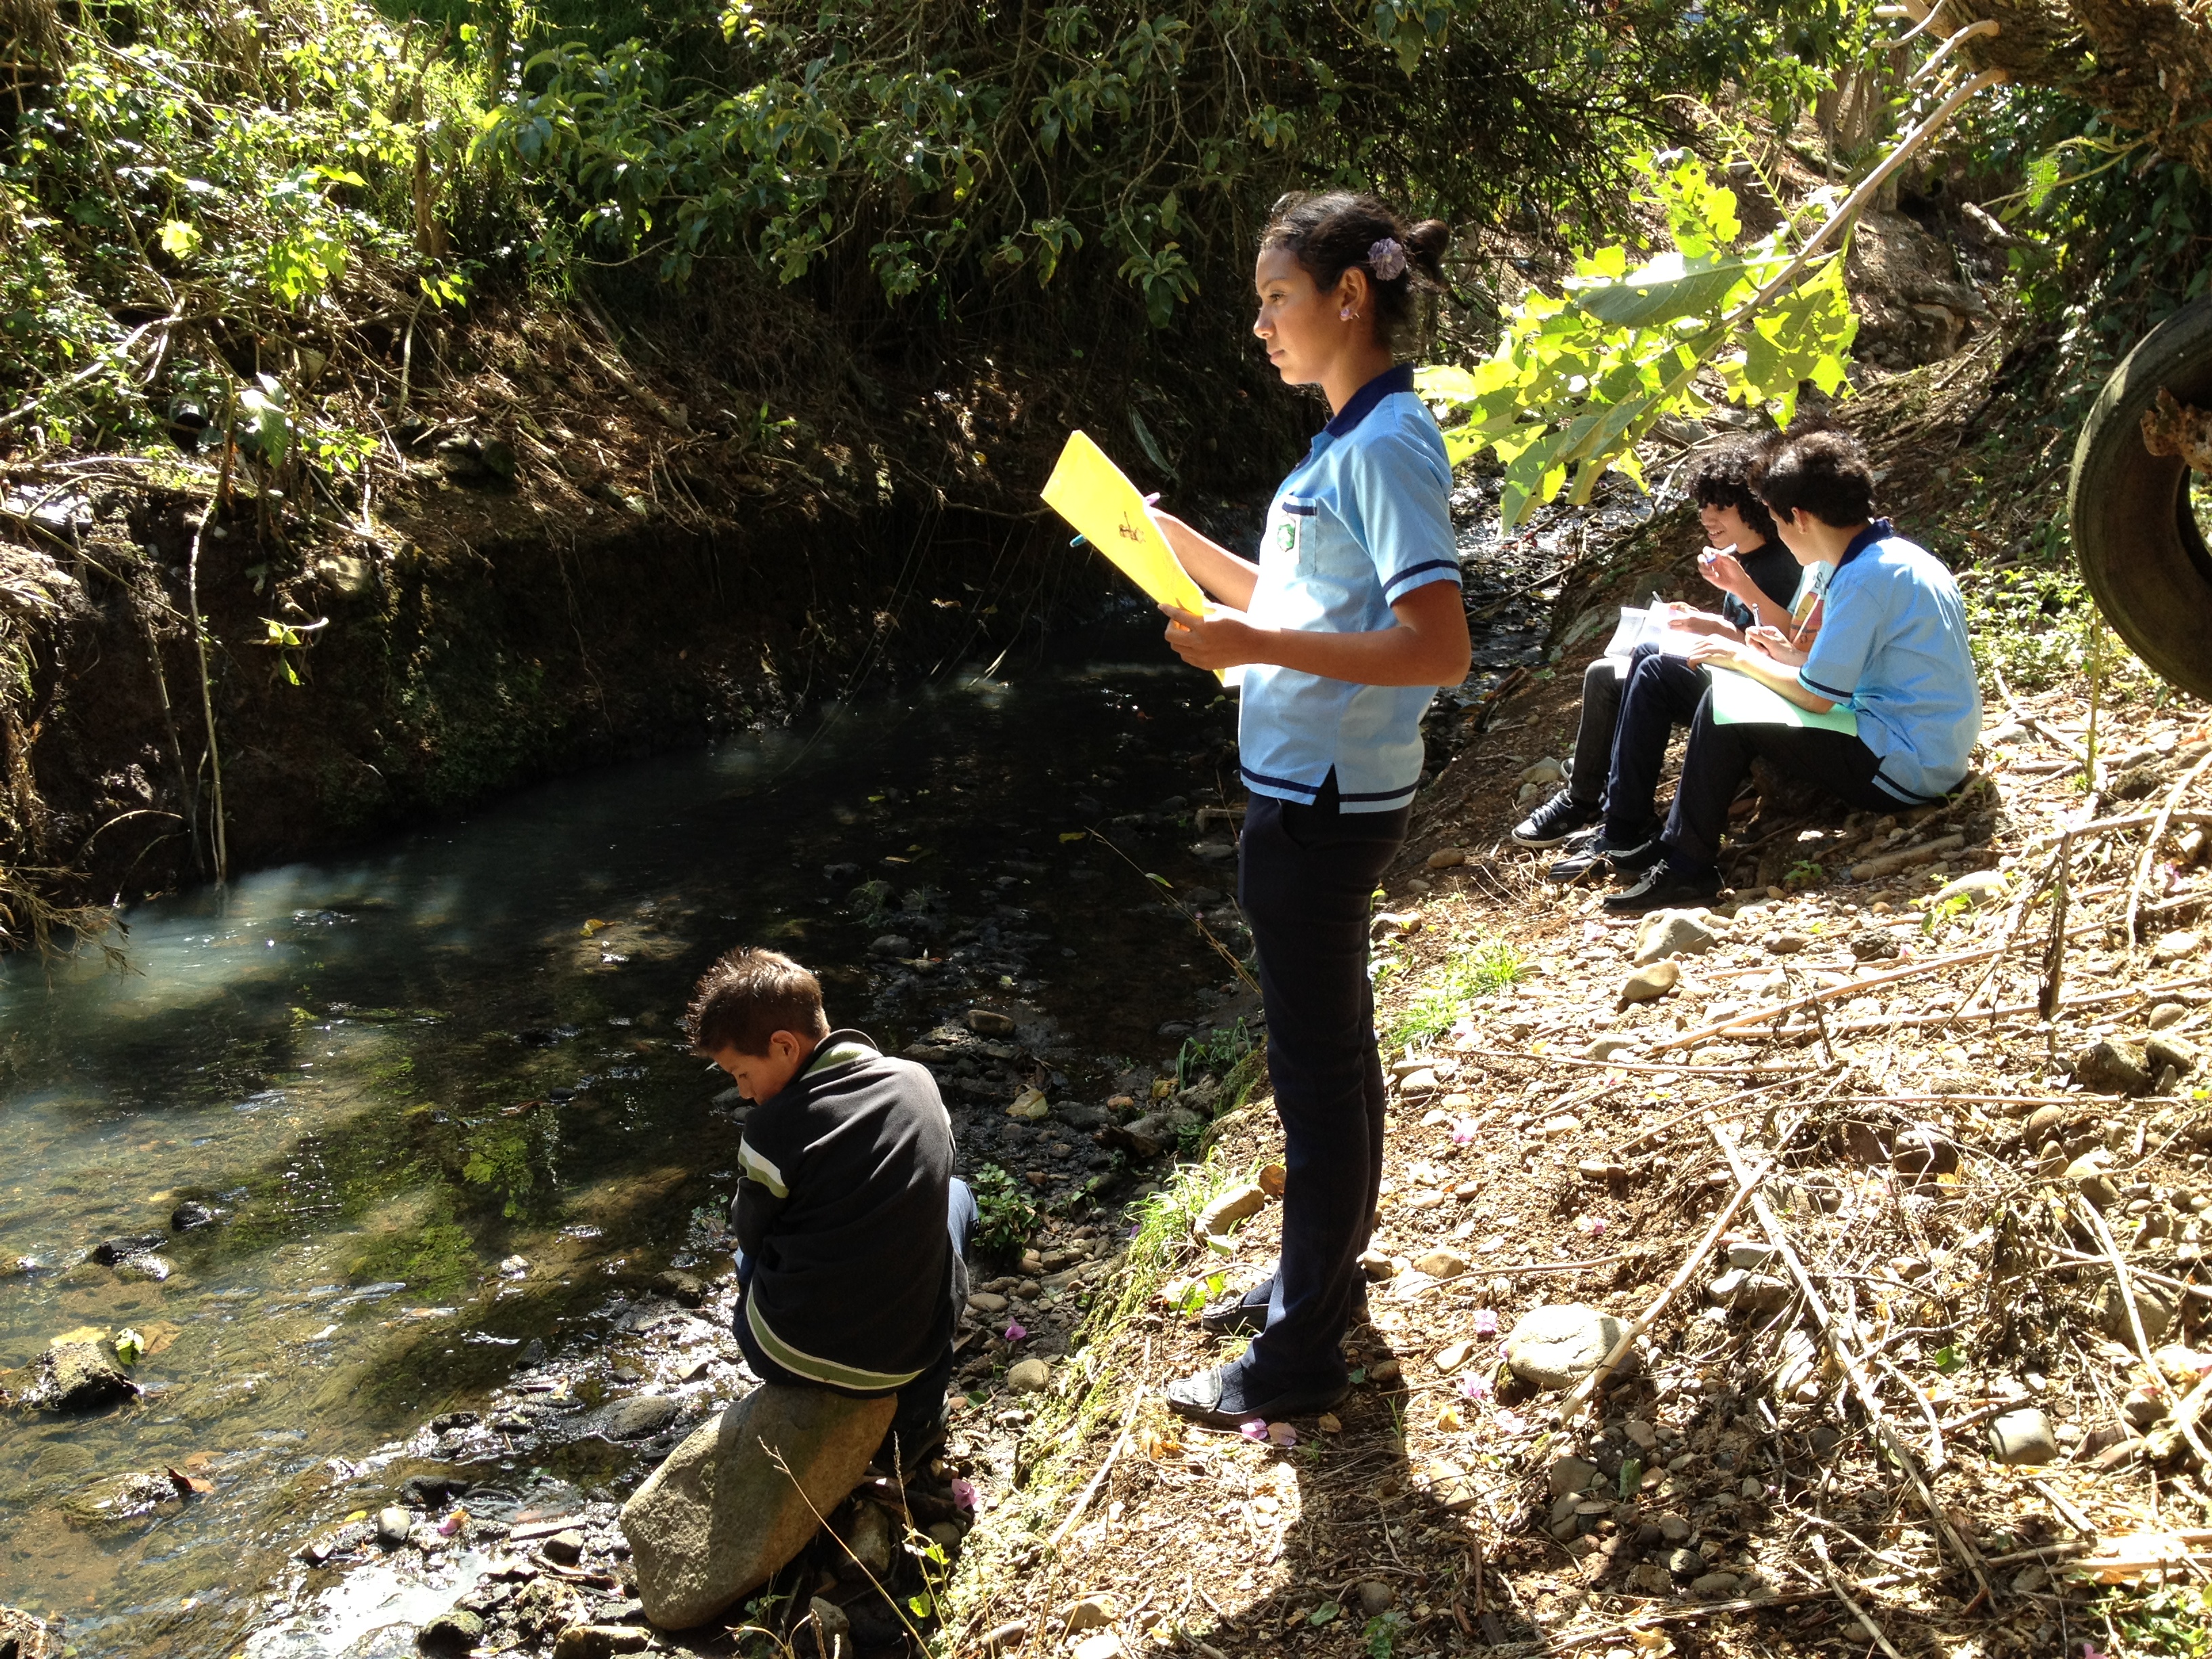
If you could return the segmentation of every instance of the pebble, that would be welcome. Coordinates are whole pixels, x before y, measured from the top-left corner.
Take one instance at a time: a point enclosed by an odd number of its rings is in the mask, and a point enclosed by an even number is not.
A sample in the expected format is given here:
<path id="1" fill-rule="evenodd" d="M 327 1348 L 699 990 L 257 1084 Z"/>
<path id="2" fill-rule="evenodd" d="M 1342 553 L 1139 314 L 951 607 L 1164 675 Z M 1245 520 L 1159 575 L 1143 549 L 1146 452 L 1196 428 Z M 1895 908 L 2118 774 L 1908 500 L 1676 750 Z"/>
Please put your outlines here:
<path id="1" fill-rule="evenodd" d="M 1699 1596 L 1717 1599 L 1733 1596 L 1738 1592 L 1741 1582 L 1737 1575 L 1722 1571 L 1704 1574 L 1694 1579 L 1690 1585 L 1692 1593 Z"/>
<path id="2" fill-rule="evenodd" d="M 1662 1517 L 1658 1522 L 1663 1540 L 1679 1545 L 1688 1539 L 1692 1530 L 1687 1520 L 1680 1516 L 1669 1515 Z"/>
<path id="3" fill-rule="evenodd" d="M 1790 1281 L 1771 1275 L 1754 1273 L 1733 1267 L 1713 1281 L 1708 1291 L 1709 1299 L 1717 1305 L 1759 1313 L 1776 1312 L 1788 1305 L 1795 1291 Z"/>
<path id="4" fill-rule="evenodd" d="M 112 1270 L 118 1279 L 157 1282 L 166 1281 L 174 1273 L 174 1265 L 166 1257 L 150 1252 L 130 1255 L 115 1261 Z"/>
<path id="5" fill-rule="evenodd" d="M 1631 1005 L 1656 1000 L 1674 990 L 1680 982 L 1681 972 L 1679 963 L 1670 959 L 1663 959 L 1641 966 L 1626 976 L 1619 994 L 1617 1006 L 1624 1008 Z"/>
<path id="6" fill-rule="evenodd" d="M 1372 1382 L 1385 1385 L 1397 1382 L 1401 1375 L 1401 1363 L 1395 1358 L 1387 1358 L 1368 1368 L 1368 1380 Z"/>
<path id="7" fill-rule="evenodd" d="M 2117 1038 L 2100 1038 L 2087 1046 L 2074 1060 L 2074 1079 L 2083 1089 L 2094 1092 L 2138 1095 L 2149 1091 L 2153 1079 L 2143 1047 Z"/>
<path id="8" fill-rule="evenodd" d="M 870 954 L 881 957 L 901 958 L 911 958 L 916 954 L 913 940 L 906 936 L 893 934 L 885 934 L 872 940 L 867 948 Z"/>
<path id="9" fill-rule="evenodd" d="M 893 1528 L 889 1514 L 878 1504 L 863 1501 L 855 1506 L 847 1544 L 855 1559 L 879 1580 L 889 1573 L 893 1550 Z"/>
<path id="10" fill-rule="evenodd" d="M 694 1274 L 679 1270 L 671 1269 L 657 1274 L 653 1281 L 653 1289 L 658 1293 L 672 1300 L 687 1308 L 697 1308 L 704 1303 L 707 1287 L 704 1283 Z"/>
<path id="11" fill-rule="evenodd" d="M 1522 769 L 1517 777 L 1521 784 L 1561 784 L 1567 781 L 1566 773 L 1561 762 L 1555 757 L 1546 757 Z"/>
<path id="12" fill-rule="evenodd" d="M 1592 1481 L 1599 1477 L 1601 1473 L 1595 1465 L 1583 1458 L 1570 1455 L 1559 1458 L 1553 1463 L 1547 1475 L 1547 1490 L 1553 1498 L 1572 1496 L 1577 1498 L 1588 1491 Z"/>
<path id="13" fill-rule="evenodd" d="M 2039 1408 L 2026 1407 L 2008 1413 L 1993 1420 L 1989 1430 L 1992 1455 L 1998 1462 L 2009 1465 L 2040 1466 L 2054 1461 L 2061 1454 L 2057 1437 L 2048 1414 Z"/>
<path id="14" fill-rule="evenodd" d="M 1065 1618 L 1065 1629 L 1071 1634 L 1106 1627 L 1113 1623 L 1115 1616 L 1114 1601 L 1109 1595 L 1101 1593 L 1081 1598 L 1070 1607 Z"/>
<path id="15" fill-rule="evenodd" d="M 387 1549 L 395 1549 L 404 1546 L 416 1518 L 407 1510 L 396 1506 L 388 1506 L 379 1511 L 375 1518 L 375 1530 L 378 1542 Z"/>
<path id="16" fill-rule="evenodd" d="M 1595 1060 L 1608 1060 L 1619 1057 L 1632 1057 L 1637 1051 L 1637 1045 L 1633 1040 L 1624 1036 L 1610 1036 L 1596 1038 L 1585 1048 L 1583 1057 Z"/>
<path id="17" fill-rule="evenodd" d="M 1467 861 L 1467 853 L 1460 848 L 1445 848 L 1430 854 L 1426 861 L 1426 868 L 1439 870 L 1461 866 Z"/>
<path id="18" fill-rule="evenodd" d="M 1810 941 L 1808 936 L 1800 933 L 1778 931 L 1766 935 L 1763 942 L 1765 950 L 1771 955 L 1782 956 L 1796 954 L 1807 948 Z"/>
<path id="19" fill-rule="evenodd" d="M 580 1532 L 572 1529 L 558 1533 L 544 1539 L 539 1547 L 545 1556 L 560 1565 L 573 1565 L 581 1559 L 585 1541 Z"/>
<path id="20" fill-rule="evenodd" d="M 1050 1365 L 1044 1358 L 1032 1357 L 1022 1359 L 1008 1369 L 1006 1379 L 1008 1387 L 1016 1394 L 1043 1392 L 1050 1384 Z"/>
<path id="21" fill-rule="evenodd" d="M 1540 1389 L 1569 1389 L 1595 1368 L 1620 1337 L 1623 1328 L 1619 1320 L 1600 1310 L 1583 1304 L 1540 1304 L 1518 1319 L 1506 1341 L 1507 1361 L 1515 1376 Z"/>
<path id="22" fill-rule="evenodd" d="M 1011 1036 L 1015 1034 L 1016 1023 L 1009 1015 L 975 1006 L 967 1012 L 966 1023 L 970 1030 L 980 1036 L 1000 1037 Z"/>
<path id="23" fill-rule="evenodd" d="M 1431 1277 L 1440 1280 L 1455 1278 L 1466 1273 L 1472 1264 L 1464 1255 L 1448 1247 L 1442 1247 L 1427 1253 L 1417 1260 L 1414 1264 L 1417 1269 Z"/>
<path id="24" fill-rule="evenodd" d="M 483 1638 L 485 1630 L 484 1621 L 477 1613 L 455 1607 L 436 1616 L 422 1626 L 416 1637 L 416 1645 L 423 1653 L 441 1659 L 458 1659 L 475 1648 Z"/>
<path id="25" fill-rule="evenodd" d="M 1122 1651 L 1121 1638 L 1109 1630 L 1089 1637 L 1075 1645 L 1071 1651 L 1070 1659 L 1115 1659 Z"/>
<path id="26" fill-rule="evenodd" d="M 191 1231 L 212 1225 L 219 1219 L 221 1212 L 198 1202 L 186 1201 L 173 1208 L 170 1219 L 173 1230 L 179 1232 Z"/>
<path id="27" fill-rule="evenodd" d="M 1449 1375 L 1464 1364 L 1473 1352 L 1474 1344 L 1465 1340 L 1452 1342 L 1436 1355 L 1435 1364 L 1441 1373 Z"/>
<path id="28" fill-rule="evenodd" d="M 1779 1261 L 1779 1251 L 1770 1243 L 1739 1240 L 1728 1247 L 1726 1258 L 1729 1267 L 1759 1271 L 1769 1268 Z"/>
<path id="29" fill-rule="evenodd" d="M 1395 1589 L 1389 1583 L 1377 1580 L 1368 1580 L 1359 1583 L 1357 1588 L 1357 1595 L 1362 1613 L 1368 1618 L 1378 1617 L 1395 1606 L 1398 1599 Z"/>
<path id="30" fill-rule="evenodd" d="M 609 1406 L 601 1417 L 599 1432 L 606 1440 L 639 1439 L 657 1432 L 682 1413 L 682 1403 L 672 1395 L 639 1395 L 620 1400 Z"/>
<path id="31" fill-rule="evenodd" d="M 1623 1424 L 1623 1432 L 1628 1439 L 1640 1449 L 1648 1451 L 1655 1448 L 1657 1443 L 1657 1433 L 1653 1425 L 1639 1419 L 1632 1419 Z"/>
<path id="32" fill-rule="evenodd" d="M 1706 1565 L 1703 1556 L 1695 1550 L 1679 1547 L 1668 1553 L 1666 1561 L 1667 1569 L 1673 1577 L 1684 1579 L 1691 1578 L 1703 1572 Z"/>
<path id="33" fill-rule="evenodd" d="M 1936 892 L 1930 901 L 1930 904 L 1940 905 L 1955 898 L 1964 898 L 1973 907 L 2003 902 L 2009 895 L 2008 881 L 2002 872 L 1992 869 L 1968 872 L 1948 883 Z"/>
<path id="34" fill-rule="evenodd" d="M 2185 1016 L 2187 1010 L 2185 1005 L 2175 1002 L 2165 1002 L 2152 1007 L 2148 1018 L 2148 1027 L 2154 1031 L 2162 1030 L 2174 1024 Z"/>
<path id="35" fill-rule="evenodd" d="M 850 1619 L 842 1607 L 817 1595 L 810 1600 L 809 1611 L 822 1635 L 830 1638 L 833 1645 L 842 1638 L 849 1642 Z"/>
<path id="36" fill-rule="evenodd" d="M 1398 1267 L 1388 1252 L 1370 1247 L 1359 1256 L 1358 1264 L 1369 1279 L 1377 1281 L 1386 1280 L 1395 1276 Z"/>
<path id="37" fill-rule="evenodd" d="M 1639 926 L 1632 960 L 1638 964 L 1652 963 L 1663 958 L 1705 952 L 1717 942 L 1718 935 L 1698 912 L 1663 908 L 1647 915 Z"/>
<path id="38" fill-rule="evenodd" d="M 2031 1114 L 2027 1121 L 2025 1131 L 2027 1146 L 2032 1150 L 2038 1147 L 2063 1125 L 2066 1117 L 2065 1109 L 2054 1105 L 2044 1105 Z"/>
<path id="39" fill-rule="evenodd" d="M 2178 961 L 2197 953 L 2203 945 L 2202 935 L 2195 930 L 2178 930 L 2160 935 L 2153 944 L 2150 953 L 2152 961 L 2157 964 Z"/>
<path id="40" fill-rule="evenodd" d="M 971 1292 L 968 1299 L 968 1306 L 975 1311 L 990 1314 L 1003 1312 L 1009 1304 L 1006 1296 L 987 1291 Z"/>
<path id="41" fill-rule="evenodd" d="M 2111 1207 L 2118 1201 L 2118 1188 L 2104 1172 L 2110 1161 L 2110 1155 L 2100 1148 L 2073 1160 L 2065 1166 L 2061 1178 L 2069 1182 L 2100 1212 Z"/>

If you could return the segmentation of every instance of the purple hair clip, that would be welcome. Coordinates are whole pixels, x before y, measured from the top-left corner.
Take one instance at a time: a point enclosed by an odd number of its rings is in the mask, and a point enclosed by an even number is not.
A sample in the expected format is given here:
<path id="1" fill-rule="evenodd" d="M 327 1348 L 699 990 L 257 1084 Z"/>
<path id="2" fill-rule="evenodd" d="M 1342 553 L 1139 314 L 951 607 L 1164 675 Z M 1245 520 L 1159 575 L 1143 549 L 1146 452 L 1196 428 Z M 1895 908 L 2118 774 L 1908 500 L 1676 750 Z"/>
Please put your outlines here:
<path id="1" fill-rule="evenodd" d="M 1372 244 L 1369 251 L 1368 262 L 1375 276 L 1382 281 L 1395 281 L 1407 271 L 1407 263 L 1405 249 L 1395 237 L 1386 236 Z"/>

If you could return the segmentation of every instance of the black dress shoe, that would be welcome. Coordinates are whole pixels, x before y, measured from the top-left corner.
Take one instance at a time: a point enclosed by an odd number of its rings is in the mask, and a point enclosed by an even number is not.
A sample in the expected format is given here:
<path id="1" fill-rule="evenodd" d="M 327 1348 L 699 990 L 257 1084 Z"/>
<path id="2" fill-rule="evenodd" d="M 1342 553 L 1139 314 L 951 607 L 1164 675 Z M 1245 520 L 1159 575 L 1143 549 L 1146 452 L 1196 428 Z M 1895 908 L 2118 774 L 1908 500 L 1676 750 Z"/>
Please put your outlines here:
<path id="1" fill-rule="evenodd" d="M 1207 1305 L 1200 1313 L 1200 1324 L 1207 1334 L 1219 1337 L 1257 1334 L 1265 1328 L 1275 1276 L 1271 1273 L 1268 1278 L 1238 1295 L 1226 1296 Z M 1369 1322 L 1367 1293 L 1363 1286 L 1355 1296 L 1351 1321 L 1355 1325 Z"/>
<path id="2" fill-rule="evenodd" d="M 1577 832 L 1598 823 L 1602 817 L 1602 806 L 1577 802 L 1569 791 L 1563 790 L 1531 812 L 1513 829 L 1510 836 L 1516 844 L 1538 848 L 1553 847 L 1568 842 Z"/>
<path id="3" fill-rule="evenodd" d="M 1601 830 L 1547 866 L 1547 879 L 1564 884 L 1573 884 L 1601 877 L 1613 870 L 1642 870 L 1662 854 L 1656 837 L 1632 847 L 1613 843 Z"/>
<path id="4" fill-rule="evenodd" d="M 1717 871 L 1686 875 L 1663 860 L 1651 866 L 1634 885 L 1605 898 L 1601 906 L 1608 915 L 1638 915 L 1659 909 L 1705 904 L 1719 894 L 1722 885 Z"/>
<path id="5" fill-rule="evenodd" d="M 1341 1402 L 1351 1392 L 1348 1382 L 1305 1390 L 1286 1390 L 1262 1399 L 1245 1395 L 1242 1367 L 1233 1365 L 1213 1368 L 1170 1383 L 1163 1392 L 1170 1405 L 1183 1416 L 1207 1426 L 1233 1430 L 1250 1421 L 1277 1421 L 1286 1418 L 1317 1414 Z"/>

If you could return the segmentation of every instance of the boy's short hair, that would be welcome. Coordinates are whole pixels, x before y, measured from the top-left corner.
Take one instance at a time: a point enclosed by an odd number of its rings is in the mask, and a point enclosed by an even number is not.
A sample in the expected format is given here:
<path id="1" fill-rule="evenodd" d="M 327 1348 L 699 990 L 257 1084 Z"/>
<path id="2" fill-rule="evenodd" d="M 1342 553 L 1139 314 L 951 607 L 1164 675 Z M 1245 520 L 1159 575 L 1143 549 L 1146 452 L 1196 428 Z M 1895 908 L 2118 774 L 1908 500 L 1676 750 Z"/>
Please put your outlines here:
<path id="1" fill-rule="evenodd" d="M 750 1056 L 767 1054 L 770 1036 L 780 1030 L 819 1038 L 830 1030 L 817 975 L 781 952 L 742 946 L 726 953 L 697 981 L 685 1019 L 695 1051 L 713 1055 L 732 1049 Z"/>
<path id="2" fill-rule="evenodd" d="M 1802 509 L 1830 526 L 1842 528 L 1863 524 L 1873 517 L 1875 480 L 1867 458 L 1855 436 L 1836 428 L 1783 433 L 1770 440 L 1753 487 L 1771 511 L 1779 515 Z"/>
<path id="3" fill-rule="evenodd" d="M 1763 446 L 1757 441 L 1744 437 L 1702 453 L 1691 470 L 1683 486 L 1695 506 L 1736 509 L 1746 526 L 1765 542 L 1773 543 L 1778 535 L 1771 514 L 1752 487 L 1763 459 Z"/>

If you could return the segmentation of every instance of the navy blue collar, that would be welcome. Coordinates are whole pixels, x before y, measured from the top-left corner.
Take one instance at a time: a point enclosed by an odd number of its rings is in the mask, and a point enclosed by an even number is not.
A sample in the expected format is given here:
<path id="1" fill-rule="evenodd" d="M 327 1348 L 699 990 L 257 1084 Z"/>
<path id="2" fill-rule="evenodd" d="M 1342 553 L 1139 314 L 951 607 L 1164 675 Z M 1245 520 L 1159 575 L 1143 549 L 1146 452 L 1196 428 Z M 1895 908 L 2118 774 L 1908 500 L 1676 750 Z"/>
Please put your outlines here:
<path id="1" fill-rule="evenodd" d="M 1411 364 L 1398 364 L 1373 378 L 1357 392 L 1325 426 L 1325 433 L 1336 439 L 1349 434 L 1383 398 L 1396 392 L 1414 391 L 1414 369 Z"/>
<path id="2" fill-rule="evenodd" d="M 1887 518 L 1878 518 L 1870 521 L 1850 543 L 1838 562 L 1837 569 L 1842 569 L 1869 548 L 1895 533 L 1893 522 Z"/>

